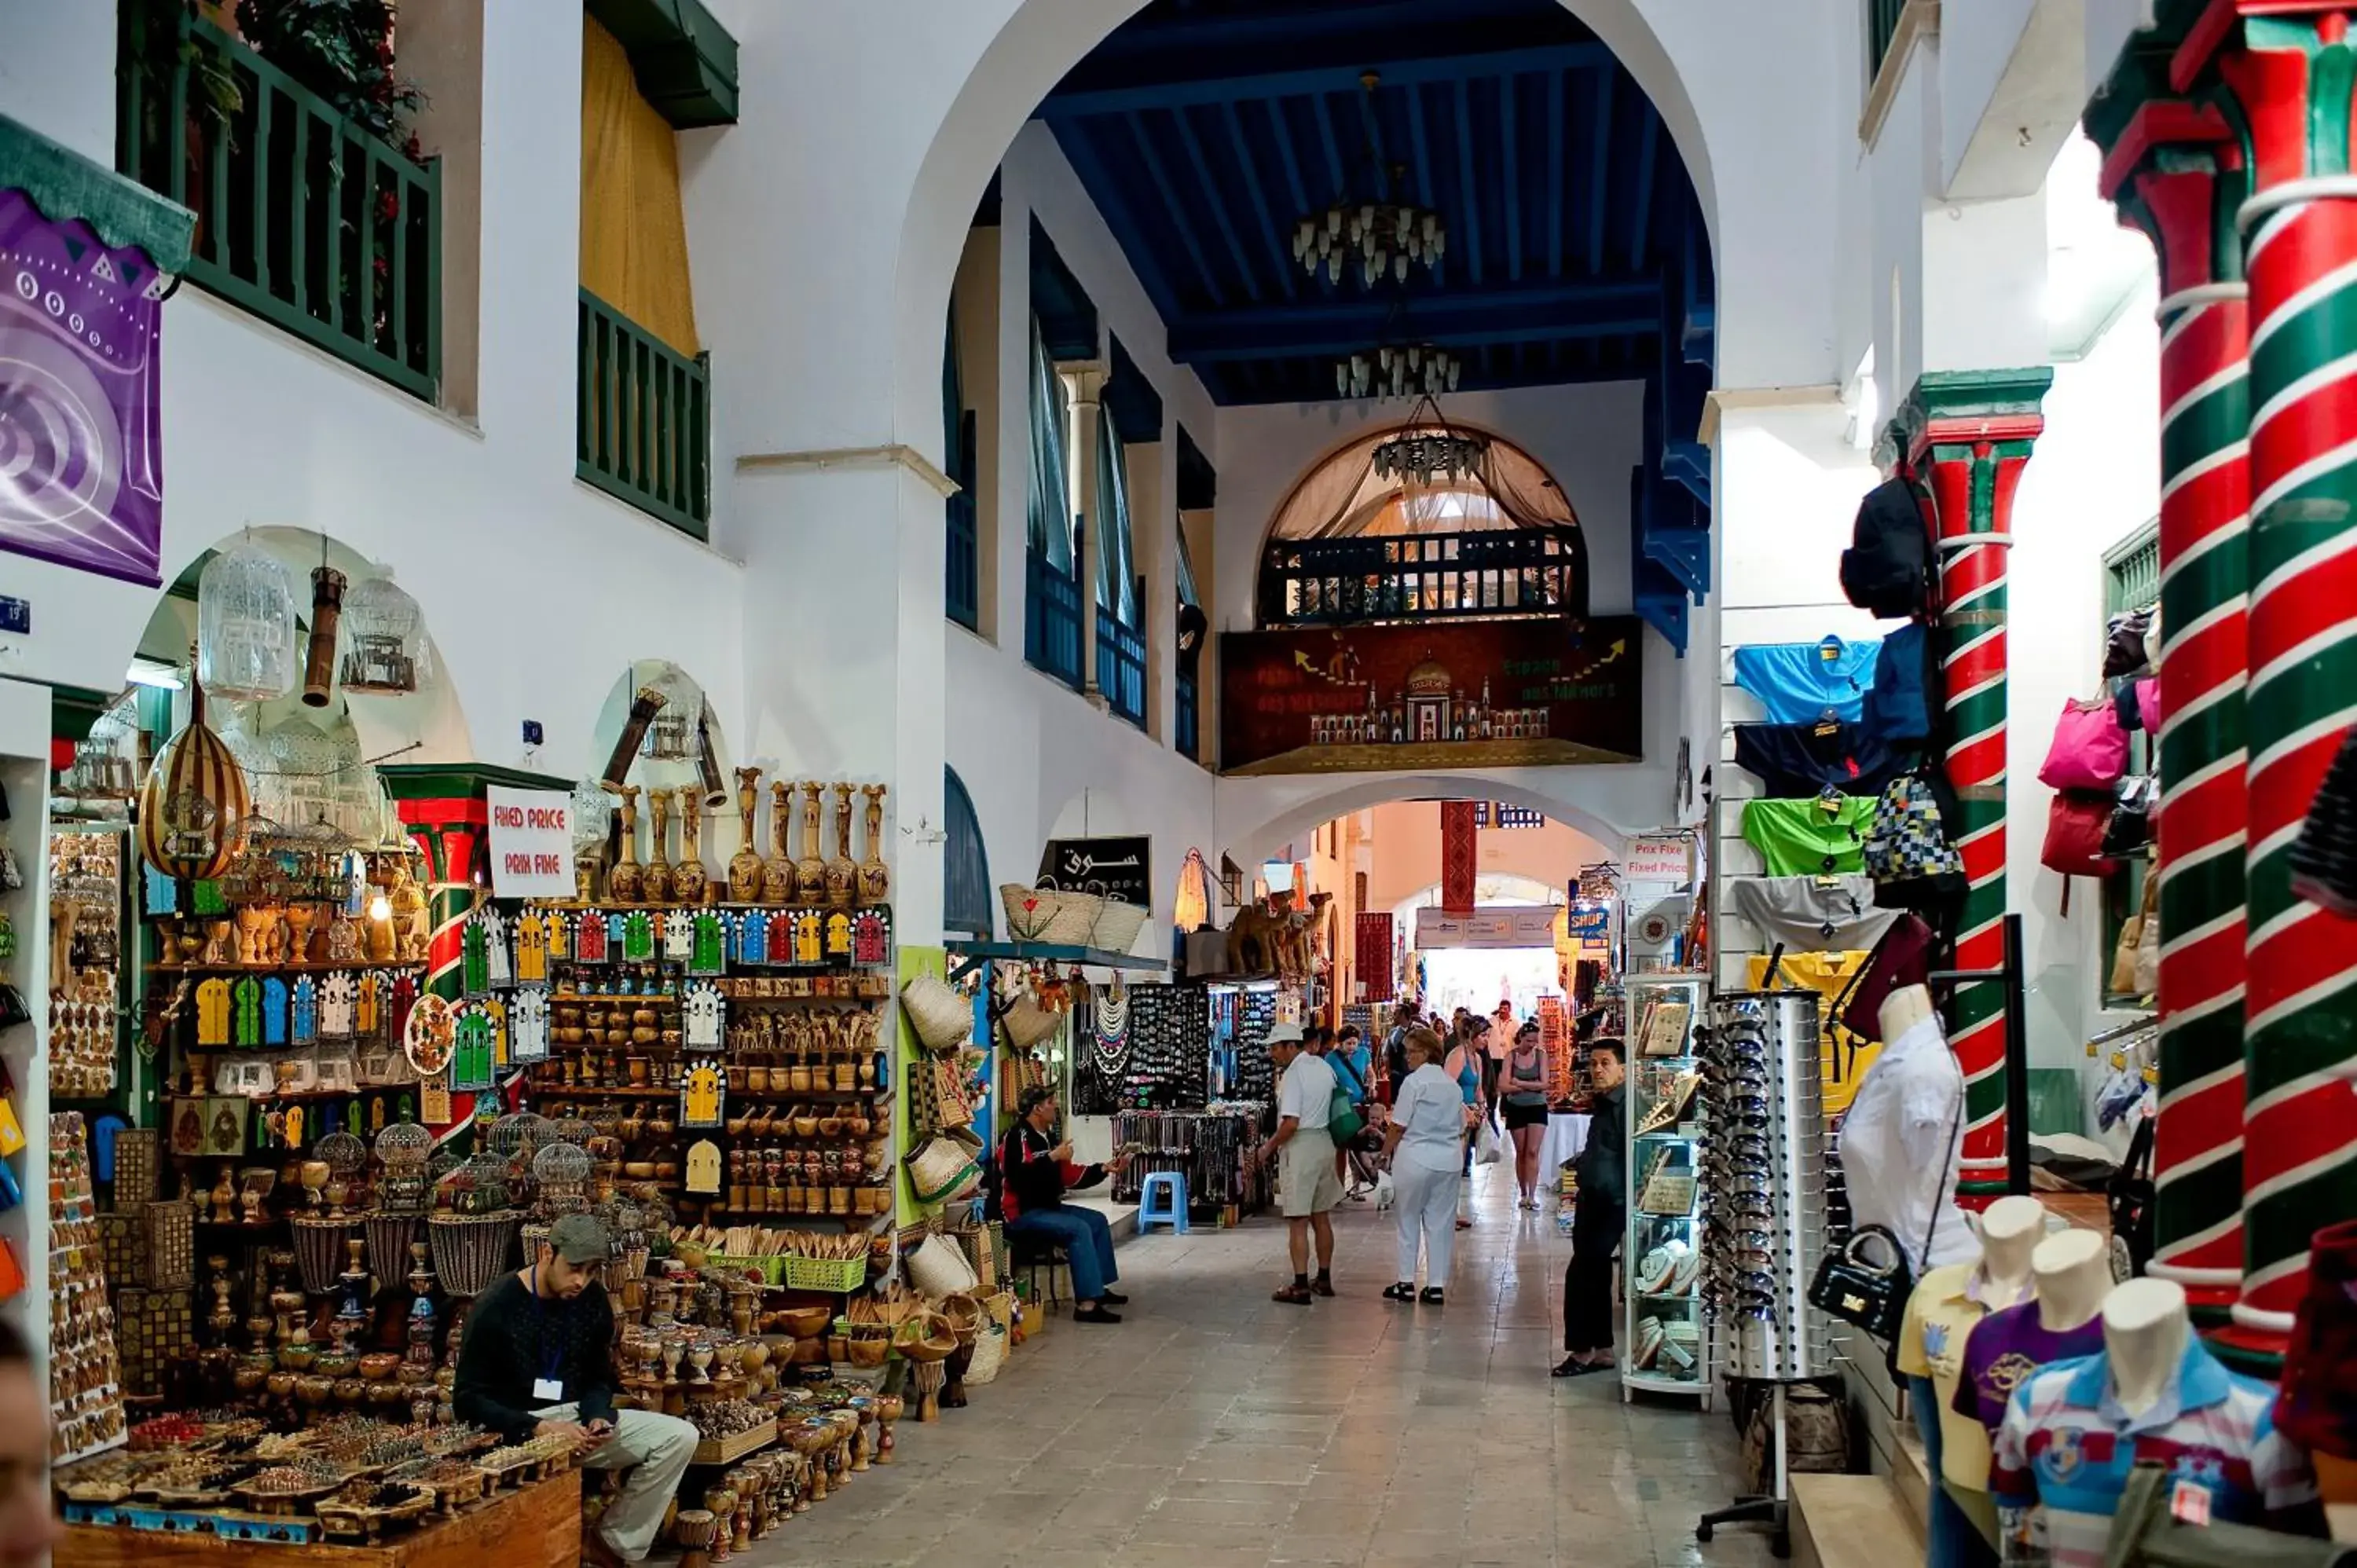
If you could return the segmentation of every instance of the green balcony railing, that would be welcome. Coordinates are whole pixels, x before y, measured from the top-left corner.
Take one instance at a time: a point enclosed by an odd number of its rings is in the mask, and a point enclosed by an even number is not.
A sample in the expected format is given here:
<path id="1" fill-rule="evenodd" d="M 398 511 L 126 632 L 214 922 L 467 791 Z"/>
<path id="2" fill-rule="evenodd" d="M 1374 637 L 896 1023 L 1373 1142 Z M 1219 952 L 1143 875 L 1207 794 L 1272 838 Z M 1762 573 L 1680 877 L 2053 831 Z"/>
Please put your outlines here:
<path id="1" fill-rule="evenodd" d="M 585 289 L 580 292 L 577 319 L 576 472 L 579 478 L 700 540 L 707 537 L 710 510 L 710 396 L 708 355 L 683 356 Z"/>
<path id="2" fill-rule="evenodd" d="M 424 400 L 436 398 L 439 373 L 441 201 L 438 162 L 419 163 L 342 117 L 333 105 L 200 16 L 178 15 L 171 38 L 154 38 L 138 7 L 125 7 L 119 81 L 118 166 L 124 173 L 194 210 L 198 220 L 188 280 Z"/>

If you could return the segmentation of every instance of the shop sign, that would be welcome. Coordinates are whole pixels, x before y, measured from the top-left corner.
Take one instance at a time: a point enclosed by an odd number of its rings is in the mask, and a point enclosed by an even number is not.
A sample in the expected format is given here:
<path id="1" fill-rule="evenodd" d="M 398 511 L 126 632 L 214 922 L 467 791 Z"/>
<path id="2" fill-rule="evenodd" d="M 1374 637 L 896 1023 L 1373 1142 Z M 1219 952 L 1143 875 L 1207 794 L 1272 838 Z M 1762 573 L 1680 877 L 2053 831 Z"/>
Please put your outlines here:
<path id="1" fill-rule="evenodd" d="M 1692 839 L 1684 833 L 1651 833 L 1635 835 L 1630 842 L 1626 875 L 1631 883 L 1659 884 L 1683 889 L 1693 881 Z"/>
<path id="2" fill-rule="evenodd" d="M 1635 618 L 1532 617 L 1493 622 L 1298 628 L 1226 633 L 1222 639 L 1222 768 L 1226 773 L 1248 775 L 1443 768 L 1523 767 L 1641 761 L 1641 628 Z"/>
<path id="3" fill-rule="evenodd" d="M 1037 881 L 1039 886 L 1065 891 L 1095 893 L 1150 909 L 1153 904 L 1150 836 L 1138 835 L 1048 841 Z"/>
<path id="4" fill-rule="evenodd" d="M 1569 910 L 1567 918 L 1567 935 L 1575 940 L 1601 941 L 1609 940 L 1611 910 L 1607 907 L 1584 908 L 1576 906 Z"/>
<path id="5" fill-rule="evenodd" d="M 43 217 L 22 189 L 0 190 L 0 549 L 143 585 L 159 585 L 162 446 L 160 433 L 160 296 L 169 284 L 137 246 L 109 250 L 79 220 L 55 223 Z"/>
<path id="6" fill-rule="evenodd" d="M 1415 945 L 1420 951 L 1440 949 L 1513 949 L 1553 948 L 1556 906 L 1505 906 L 1486 908 L 1468 912 L 1426 906 L 1416 909 Z"/>
<path id="7" fill-rule="evenodd" d="M 486 786 L 493 896 L 505 898 L 563 899 L 574 897 L 573 845 L 569 793 Z"/>

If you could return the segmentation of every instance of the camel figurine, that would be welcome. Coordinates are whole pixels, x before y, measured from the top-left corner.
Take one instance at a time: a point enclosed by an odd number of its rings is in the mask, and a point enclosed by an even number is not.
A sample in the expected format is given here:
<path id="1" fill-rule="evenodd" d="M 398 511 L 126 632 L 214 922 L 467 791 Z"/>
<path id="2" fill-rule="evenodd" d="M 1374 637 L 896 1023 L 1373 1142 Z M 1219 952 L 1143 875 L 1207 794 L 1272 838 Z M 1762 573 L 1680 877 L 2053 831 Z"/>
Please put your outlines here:
<path id="1" fill-rule="evenodd" d="M 1334 896 L 1329 892 L 1311 893 L 1307 909 L 1287 910 L 1276 946 L 1276 969 L 1281 978 L 1305 981 L 1314 976 L 1318 953 L 1318 940 L 1326 909 Z"/>
<path id="2" fill-rule="evenodd" d="M 1271 895 L 1265 904 L 1258 903 L 1241 908 L 1227 929 L 1228 972 L 1239 976 L 1258 976 L 1277 974 L 1288 922 L 1292 916 L 1290 892 Z"/>

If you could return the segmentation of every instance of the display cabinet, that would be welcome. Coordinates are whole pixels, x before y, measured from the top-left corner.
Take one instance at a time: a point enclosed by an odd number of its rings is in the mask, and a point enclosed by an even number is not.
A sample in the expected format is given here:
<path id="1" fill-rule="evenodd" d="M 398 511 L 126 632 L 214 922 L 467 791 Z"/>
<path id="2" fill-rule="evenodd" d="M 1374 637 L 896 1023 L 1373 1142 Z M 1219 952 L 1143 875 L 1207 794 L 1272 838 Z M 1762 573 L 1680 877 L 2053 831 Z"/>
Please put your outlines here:
<path id="1" fill-rule="evenodd" d="M 1622 1385 L 1624 1400 L 1640 1391 L 1694 1395 L 1708 1409 L 1712 1395 L 1698 1287 L 1703 1262 L 1696 1204 L 1702 1138 L 1700 1081 L 1694 1035 L 1706 1004 L 1706 980 L 1697 974 L 1633 974 L 1626 980 L 1628 1230 L 1623 1242 Z"/>

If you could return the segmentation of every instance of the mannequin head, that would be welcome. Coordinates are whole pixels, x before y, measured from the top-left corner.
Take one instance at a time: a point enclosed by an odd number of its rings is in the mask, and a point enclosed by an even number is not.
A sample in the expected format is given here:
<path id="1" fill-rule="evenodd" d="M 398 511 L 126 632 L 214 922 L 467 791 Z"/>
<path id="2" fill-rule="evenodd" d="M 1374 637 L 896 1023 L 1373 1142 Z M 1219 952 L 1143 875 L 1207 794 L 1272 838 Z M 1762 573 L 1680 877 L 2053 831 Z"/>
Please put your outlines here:
<path id="1" fill-rule="evenodd" d="M 2032 1251 L 2046 1236 L 2048 1213 L 2036 1199 L 2024 1196 L 2010 1196 L 1995 1200 L 1979 1217 L 1977 1226 L 1983 1247 L 1982 1274 L 1994 1296 L 1988 1298 L 1993 1308 L 2009 1305 L 2026 1294 L 2030 1283 Z"/>
<path id="2" fill-rule="evenodd" d="M 2186 1294 L 2179 1284 L 2160 1279 L 2142 1278 L 2128 1281 L 2112 1291 L 2103 1305 L 2103 1331 L 2116 1397 L 2122 1408 L 2134 1416 L 2154 1405 L 2183 1357 L 2190 1330 Z"/>
<path id="3" fill-rule="evenodd" d="M 2040 1241 L 2031 1255 L 2031 1270 L 2036 1284 L 2040 1322 L 2050 1331 L 2064 1331 L 2093 1320 L 2112 1288 L 2108 1248 L 2104 1239 L 2091 1230 L 2067 1230 Z"/>
<path id="4" fill-rule="evenodd" d="M 1898 987 L 1882 1003 L 1878 1014 L 1881 1039 L 1887 1043 L 1897 1039 L 1909 1029 L 1936 1013 L 1928 986 L 1914 984 Z"/>

